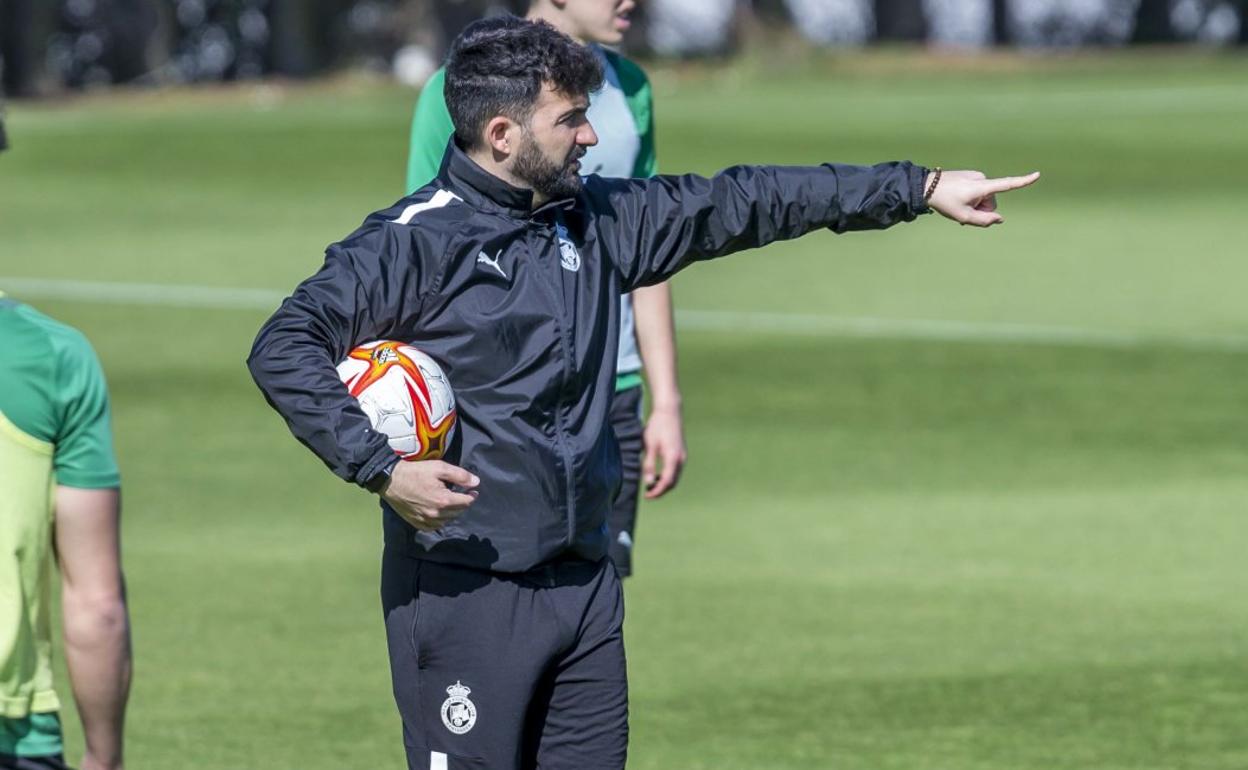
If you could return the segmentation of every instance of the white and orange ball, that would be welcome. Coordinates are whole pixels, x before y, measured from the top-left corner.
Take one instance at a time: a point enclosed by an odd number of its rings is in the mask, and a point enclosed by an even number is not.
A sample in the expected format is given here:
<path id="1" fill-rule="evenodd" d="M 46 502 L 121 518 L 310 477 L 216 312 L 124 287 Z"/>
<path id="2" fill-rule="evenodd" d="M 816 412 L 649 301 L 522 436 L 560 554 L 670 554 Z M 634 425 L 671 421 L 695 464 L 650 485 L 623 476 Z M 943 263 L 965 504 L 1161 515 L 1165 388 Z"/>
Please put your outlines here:
<path id="1" fill-rule="evenodd" d="M 396 341 L 382 340 L 363 344 L 353 349 L 337 367 L 338 375 L 368 417 L 374 429 L 387 436 L 390 445 L 403 460 L 441 459 L 452 438 L 457 419 L 454 394 L 448 379 L 440 367 L 432 358 L 410 345 Z"/>

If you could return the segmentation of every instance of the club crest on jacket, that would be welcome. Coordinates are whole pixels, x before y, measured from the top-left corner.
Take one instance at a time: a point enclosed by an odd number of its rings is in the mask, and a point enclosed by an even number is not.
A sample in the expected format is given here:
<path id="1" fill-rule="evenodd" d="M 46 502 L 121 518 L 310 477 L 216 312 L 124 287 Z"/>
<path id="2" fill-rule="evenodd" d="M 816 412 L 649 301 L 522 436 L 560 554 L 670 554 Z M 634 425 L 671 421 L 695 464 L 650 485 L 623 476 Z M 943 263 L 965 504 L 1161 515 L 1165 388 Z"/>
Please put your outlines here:
<path id="1" fill-rule="evenodd" d="M 560 263 L 563 269 L 574 272 L 579 270 L 581 263 L 581 258 L 578 250 L 570 238 L 567 228 L 561 223 L 556 223 L 556 230 L 560 252 Z"/>

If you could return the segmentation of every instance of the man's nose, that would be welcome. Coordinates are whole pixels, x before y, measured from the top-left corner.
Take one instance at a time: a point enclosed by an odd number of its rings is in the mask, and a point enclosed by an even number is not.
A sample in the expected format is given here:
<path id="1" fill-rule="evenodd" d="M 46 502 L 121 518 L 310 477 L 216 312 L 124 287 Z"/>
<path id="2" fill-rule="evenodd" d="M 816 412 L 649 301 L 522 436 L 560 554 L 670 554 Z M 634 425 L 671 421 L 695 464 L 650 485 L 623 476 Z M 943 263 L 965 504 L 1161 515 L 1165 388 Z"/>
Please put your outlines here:
<path id="1" fill-rule="evenodd" d="M 576 139 L 576 143 L 581 146 L 589 147 L 594 146 L 598 143 L 598 137 L 591 124 L 586 122 L 578 132 Z"/>

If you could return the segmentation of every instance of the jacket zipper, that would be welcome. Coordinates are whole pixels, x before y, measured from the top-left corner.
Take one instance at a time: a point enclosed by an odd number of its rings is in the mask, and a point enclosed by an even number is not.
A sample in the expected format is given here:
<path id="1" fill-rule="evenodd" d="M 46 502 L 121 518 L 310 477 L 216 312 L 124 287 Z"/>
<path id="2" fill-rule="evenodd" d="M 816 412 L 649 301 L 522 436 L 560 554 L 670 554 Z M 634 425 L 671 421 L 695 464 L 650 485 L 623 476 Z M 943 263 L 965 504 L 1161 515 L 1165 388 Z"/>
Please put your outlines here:
<path id="1" fill-rule="evenodd" d="M 538 252 L 546 256 L 543 272 L 549 288 L 553 291 L 558 312 L 557 322 L 562 354 L 560 387 L 555 410 L 555 420 L 556 438 L 564 464 L 566 525 L 565 545 L 570 547 L 574 541 L 576 513 L 573 458 L 567 442 L 567 434 L 563 414 L 566 404 L 568 385 L 572 377 L 571 364 L 574 357 L 574 347 L 571 337 L 571 326 L 563 290 L 561 273 L 563 269 L 557 256 L 553 261 L 549 259 L 549 244 L 553 238 L 556 255 L 560 252 L 557 235 L 549 235 L 551 229 L 539 223 L 533 222 L 536 227 L 541 228 L 542 249 Z M 558 279 L 552 281 L 552 276 Z"/>

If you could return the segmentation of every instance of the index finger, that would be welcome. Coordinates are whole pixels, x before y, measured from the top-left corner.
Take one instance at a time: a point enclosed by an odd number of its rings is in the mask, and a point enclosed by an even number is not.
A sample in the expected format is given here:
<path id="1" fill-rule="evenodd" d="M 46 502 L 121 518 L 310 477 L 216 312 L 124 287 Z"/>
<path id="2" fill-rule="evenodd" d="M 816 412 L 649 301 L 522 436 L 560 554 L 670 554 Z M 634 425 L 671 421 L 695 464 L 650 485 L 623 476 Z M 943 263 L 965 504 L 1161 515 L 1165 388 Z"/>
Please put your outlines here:
<path id="1" fill-rule="evenodd" d="M 664 458 L 662 473 L 659 480 L 646 494 L 646 499 L 656 499 L 670 491 L 677 485 L 682 467 L 682 461 L 677 455 Z"/>
<path id="2" fill-rule="evenodd" d="M 1030 185 L 1037 181 L 1040 175 L 1040 172 L 1034 172 L 1024 176 L 1015 176 L 990 179 L 985 181 L 986 188 L 990 194 L 1000 193 L 1022 188 Z"/>
<path id="3" fill-rule="evenodd" d="M 645 493 L 646 499 L 656 499 L 660 497 L 670 490 L 674 486 L 675 478 L 675 469 L 673 464 L 669 462 L 665 462 L 659 478 Z"/>
<path id="4" fill-rule="evenodd" d="M 445 462 L 441 462 L 437 468 L 437 477 L 442 481 L 457 485 L 464 488 L 471 488 L 476 487 L 479 483 L 479 478 L 466 469 Z"/>
<path id="5" fill-rule="evenodd" d="M 476 499 L 476 495 L 448 491 L 441 503 L 438 507 L 441 515 L 452 514 L 457 514 L 465 510 L 471 506 Z"/>

